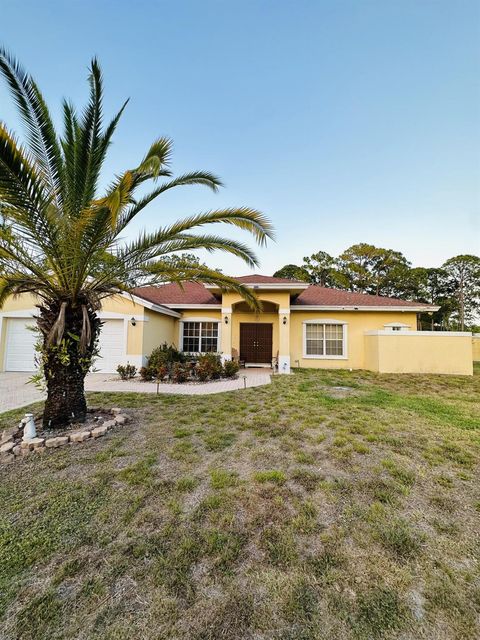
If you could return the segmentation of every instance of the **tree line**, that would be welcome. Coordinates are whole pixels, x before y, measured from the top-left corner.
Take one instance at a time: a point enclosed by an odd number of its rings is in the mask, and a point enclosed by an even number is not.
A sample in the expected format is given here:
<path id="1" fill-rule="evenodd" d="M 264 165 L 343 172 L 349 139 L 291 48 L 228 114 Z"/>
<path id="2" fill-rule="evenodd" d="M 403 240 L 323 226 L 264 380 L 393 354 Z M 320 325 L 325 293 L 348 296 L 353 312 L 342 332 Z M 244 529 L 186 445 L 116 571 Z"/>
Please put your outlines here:
<path id="1" fill-rule="evenodd" d="M 449 259 L 440 267 L 413 267 L 406 257 L 401 252 L 364 243 L 360 243 L 351 246 L 335 258 L 323 250 L 303 258 L 302 265 L 287 264 L 273 274 L 273 276 L 300 280 L 325 287 L 333 287 L 355 292 L 413 300 L 440 306 L 439 310 L 432 314 L 422 314 L 420 320 L 422 328 L 434 330 L 479 330 L 480 298 L 480 257 L 473 255 L 458 255 Z"/>

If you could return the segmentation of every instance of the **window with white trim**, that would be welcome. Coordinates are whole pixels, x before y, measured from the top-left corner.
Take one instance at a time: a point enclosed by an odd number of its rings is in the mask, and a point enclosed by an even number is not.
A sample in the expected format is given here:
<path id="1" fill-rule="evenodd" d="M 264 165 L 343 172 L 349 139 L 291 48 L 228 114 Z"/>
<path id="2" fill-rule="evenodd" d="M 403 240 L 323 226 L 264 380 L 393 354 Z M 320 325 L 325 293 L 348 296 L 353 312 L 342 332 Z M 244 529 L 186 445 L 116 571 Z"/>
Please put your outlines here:
<path id="1" fill-rule="evenodd" d="M 190 353 L 195 353 L 218 352 L 218 340 L 219 336 L 218 327 L 219 322 L 183 322 L 182 347 L 182 351 Z"/>
<path id="2" fill-rule="evenodd" d="M 304 357 L 310 357 L 333 358 L 341 358 L 346 356 L 345 335 L 345 329 L 346 325 L 338 323 L 333 324 L 327 323 L 309 323 L 304 323 Z"/>

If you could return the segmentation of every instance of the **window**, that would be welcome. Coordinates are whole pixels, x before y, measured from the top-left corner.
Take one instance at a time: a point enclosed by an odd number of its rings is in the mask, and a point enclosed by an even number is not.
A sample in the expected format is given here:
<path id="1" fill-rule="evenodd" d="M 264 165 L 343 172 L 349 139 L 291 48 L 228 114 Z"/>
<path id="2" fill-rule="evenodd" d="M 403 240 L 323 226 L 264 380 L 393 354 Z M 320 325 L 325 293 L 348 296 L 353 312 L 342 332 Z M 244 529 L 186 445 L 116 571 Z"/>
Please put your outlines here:
<path id="1" fill-rule="evenodd" d="M 309 358 L 323 358 L 327 359 L 346 358 L 346 325 L 341 323 L 315 322 L 306 322 L 304 325 L 304 357 Z"/>
<path id="2" fill-rule="evenodd" d="M 406 331 L 410 329 L 410 325 L 405 324 L 403 323 L 396 322 L 392 323 L 389 323 L 384 325 L 384 329 L 388 331 Z"/>
<path id="3" fill-rule="evenodd" d="M 218 352 L 218 322 L 183 322 L 182 350 L 185 352 L 194 353 Z"/>

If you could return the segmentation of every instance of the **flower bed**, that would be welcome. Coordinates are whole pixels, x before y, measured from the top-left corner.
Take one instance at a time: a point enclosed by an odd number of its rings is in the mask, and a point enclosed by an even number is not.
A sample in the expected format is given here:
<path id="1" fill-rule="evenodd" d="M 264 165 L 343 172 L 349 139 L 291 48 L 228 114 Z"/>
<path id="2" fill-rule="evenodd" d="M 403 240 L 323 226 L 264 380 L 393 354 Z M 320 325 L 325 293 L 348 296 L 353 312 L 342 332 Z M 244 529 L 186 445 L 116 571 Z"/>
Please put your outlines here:
<path id="1" fill-rule="evenodd" d="M 128 415 L 124 414 L 120 408 L 114 407 L 110 411 L 99 409 L 89 409 L 88 418 L 84 423 L 73 424 L 63 430 L 55 430 L 43 429 L 41 422 L 41 416 L 37 416 L 36 420 L 38 425 L 37 436 L 33 438 L 24 438 L 24 428 L 28 418 L 23 418 L 19 425 L 3 431 L 0 440 L 0 462 L 8 463 L 31 454 L 42 454 L 49 450 L 56 449 L 67 445 L 80 443 L 104 436 L 107 432 L 115 427 L 128 423 L 130 419 Z"/>
<path id="2" fill-rule="evenodd" d="M 235 379 L 239 370 L 239 364 L 233 361 L 227 361 L 222 363 L 220 355 L 215 353 L 207 353 L 189 356 L 179 351 L 174 346 L 169 346 L 165 343 L 153 351 L 148 359 L 147 365 L 139 370 L 140 378 L 144 381 L 153 381 L 159 383 L 166 382 L 171 383 L 206 382 L 218 380 L 222 378 Z M 122 380 L 130 380 L 136 377 L 136 368 L 128 364 L 119 366 L 116 370 Z"/>

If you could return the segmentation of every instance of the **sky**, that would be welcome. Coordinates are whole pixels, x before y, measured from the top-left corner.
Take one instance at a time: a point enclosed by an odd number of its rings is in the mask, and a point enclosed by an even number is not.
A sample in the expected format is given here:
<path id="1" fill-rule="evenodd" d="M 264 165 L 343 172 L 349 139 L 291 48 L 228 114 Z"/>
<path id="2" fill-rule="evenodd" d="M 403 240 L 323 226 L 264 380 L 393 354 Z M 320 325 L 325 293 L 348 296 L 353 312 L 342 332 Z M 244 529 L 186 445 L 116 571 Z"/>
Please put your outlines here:
<path id="1" fill-rule="evenodd" d="M 217 195 L 202 187 L 185 187 L 165 194 L 148 208 L 129 230 L 131 238 L 141 229 L 153 230 L 186 215 L 217 208 L 246 205 L 259 209 L 273 221 L 277 240 L 256 251 L 262 265 L 254 271 L 270 274 L 286 263 L 300 263 L 304 257 L 322 249 L 335 256 L 354 243 L 365 242 L 402 251 L 414 266 L 439 266 L 449 257 L 463 253 L 480 254 L 480 2 L 476 0 L 255 0 L 97 1 L 0 0 L 0 40 L 37 80 L 59 125 L 61 98 L 70 97 L 79 107 L 86 102 L 88 65 L 93 55 L 99 56 L 105 79 L 105 113 L 111 116 L 128 96 L 131 100 L 118 128 L 102 180 L 106 186 L 115 173 L 136 166 L 154 139 L 167 134 L 175 143 L 172 167 L 175 173 L 206 168 L 218 174 L 226 185 Z M 252 272 L 239 259 L 223 254 L 200 256 L 232 276 Z M 4 84 L 0 85 L 0 120 L 18 132 L 20 125 Z M 254 242 L 228 227 L 221 230 L 228 236 Z"/>

